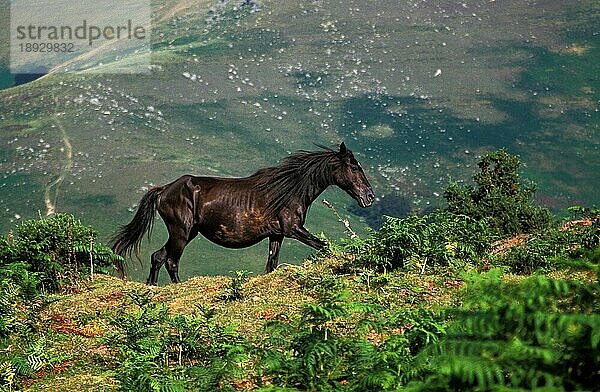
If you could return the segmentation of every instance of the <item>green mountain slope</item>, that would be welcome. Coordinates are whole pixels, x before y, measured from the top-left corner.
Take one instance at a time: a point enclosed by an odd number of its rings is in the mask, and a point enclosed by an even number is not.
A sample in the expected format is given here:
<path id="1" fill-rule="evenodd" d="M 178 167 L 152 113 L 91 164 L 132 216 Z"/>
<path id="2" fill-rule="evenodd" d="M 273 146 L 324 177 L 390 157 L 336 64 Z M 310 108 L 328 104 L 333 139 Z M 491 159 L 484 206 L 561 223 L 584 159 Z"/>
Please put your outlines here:
<path id="1" fill-rule="evenodd" d="M 159 1 L 153 4 L 153 65 L 147 74 L 110 74 L 110 67 L 94 66 L 80 74 L 51 74 L 28 84 L 0 91 L 0 212 L 4 229 L 14 220 L 44 214 L 50 209 L 72 212 L 97 226 L 105 237 L 132 217 L 132 209 L 148 186 L 168 182 L 185 173 L 233 176 L 248 175 L 260 167 L 273 164 L 292 150 L 311 149 L 313 143 L 331 145 L 344 139 L 363 164 L 385 209 L 399 208 L 385 199 L 403 200 L 407 209 L 434 206 L 449 178 L 463 179 L 465 166 L 474 165 L 477 155 L 494 147 L 506 147 L 536 165 L 526 169 L 528 177 L 538 180 L 541 198 L 555 208 L 578 202 L 599 203 L 596 175 L 600 168 L 597 134 L 599 119 L 599 36 L 595 23 L 600 10 L 596 2 L 525 4 L 519 1 L 498 2 L 324 1 L 307 2 L 267 1 L 242 6 L 236 1 Z M 243 268 L 258 272 L 264 269 L 265 243 L 246 251 L 226 251 L 199 239 L 187 251 L 182 262 L 183 274 L 220 273 Z M 349 197 L 336 189 L 325 194 L 360 229 L 387 210 L 359 211 Z M 324 206 L 317 202 L 309 215 L 308 228 L 338 238 L 342 228 Z M 290 241 L 284 245 L 283 261 L 297 261 L 311 251 Z M 161 244 L 165 234 L 158 229 L 144 257 Z M 1 58 L 8 64 L 4 45 Z"/>

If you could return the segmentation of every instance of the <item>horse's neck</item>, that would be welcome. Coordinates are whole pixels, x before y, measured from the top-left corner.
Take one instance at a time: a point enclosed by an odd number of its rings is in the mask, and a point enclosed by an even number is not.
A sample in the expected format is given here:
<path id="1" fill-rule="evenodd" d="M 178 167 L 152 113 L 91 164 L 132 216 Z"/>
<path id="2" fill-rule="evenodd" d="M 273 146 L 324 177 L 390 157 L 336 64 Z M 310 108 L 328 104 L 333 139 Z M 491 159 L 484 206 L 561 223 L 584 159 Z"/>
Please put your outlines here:
<path id="1" fill-rule="evenodd" d="M 300 200 L 306 209 L 316 200 L 318 196 L 326 190 L 329 186 L 334 184 L 327 182 L 318 183 L 309 188 L 303 196 L 303 200 Z"/>

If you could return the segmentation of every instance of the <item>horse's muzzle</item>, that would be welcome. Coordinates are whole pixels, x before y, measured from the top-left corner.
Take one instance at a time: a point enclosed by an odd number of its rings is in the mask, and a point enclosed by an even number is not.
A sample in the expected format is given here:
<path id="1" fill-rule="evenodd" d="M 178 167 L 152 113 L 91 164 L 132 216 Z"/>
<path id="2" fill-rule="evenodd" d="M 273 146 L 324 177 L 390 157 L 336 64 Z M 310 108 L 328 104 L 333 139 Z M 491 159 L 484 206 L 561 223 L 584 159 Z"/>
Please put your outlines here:
<path id="1" fill-rule="evenodd" d="M 365 193 L 364 195 L 360 195 L 358 199 L 360 207 L 365 208 L 370 207 L 373 203 L 375 199 L 375 197 L 374 193 L 370 187 Z"/>

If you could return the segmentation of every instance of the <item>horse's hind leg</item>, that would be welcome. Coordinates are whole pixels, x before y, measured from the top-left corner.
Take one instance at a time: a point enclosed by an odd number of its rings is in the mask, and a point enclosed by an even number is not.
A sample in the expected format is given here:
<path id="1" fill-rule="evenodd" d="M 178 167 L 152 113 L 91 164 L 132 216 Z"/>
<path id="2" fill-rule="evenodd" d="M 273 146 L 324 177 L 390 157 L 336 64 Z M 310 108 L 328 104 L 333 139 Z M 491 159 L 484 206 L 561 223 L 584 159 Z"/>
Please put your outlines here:
<path id="1" fill-rule="evenodd" d="M 167 253 L 166 248 L 165 250 L 166 245 L 159 250 L 153 253 L 151 257 L 151 264 L 150 273 L 146 283 L 149 285 L 157 285 L 158 276 L 160 269 L 165 262 L 167 258 Z"/>
<path id="2" fill-rule="evenodd" d="M 181 229 L 179 230 L 173 229 L 169 231 L 169 239 L 161 249 L 153 253 L 151 257 L 151 264 L 150 273 L 146 283 L 149 285 L 157 285 L 158 276 L 161 268 L 164 264 L 173 283 L 179 283 L 180 279 L 178 273 L 178 264 L 185 247 L 197 234 L 197 230 L 188 235 L 186 231 Z"/>
<path id="3" fill-rule="evenodd" d="M 172 230 L 170 233 L 169 238 L 165 246 L 167 256 L 166 261 L 166 268 L 173 283 L 179 283 L 180 279 L 178 273 L 178 269 L 179 261 L 186 246 L 197 234 L 197 230 L 186 230 L 182 228 L 178 230 Z"/>
<path id="4" fill-rule="evenodd" d="M 178 273 L 178 267 L 179 261 L 186 243 L 185 239 L 183 240 L 177 238 L 173 239 L 174 238 L 170 237 L 167 243 L 166 247 L 167 253 L 166 268 L 169 274 L 172 283 L 179 283 L 180 279 Z"/>
<path id="5" fill-rule="evenodd" d="M 162 198 L 157 209 L 165 224 L 169 233 L 169 237 L 160 254 L 159 253 L 161 264 L 156 267 L 156 275 L 163 262 L 173 283 L 179 283 L 180 279 L 178 273 L 178 264 L 184 249 L 188 242 L 197 235 L 197 230 L 194 230 L 195 197 L 194 193 L 195 189 L 189 176 L 184 176 L 175 182 L 173 186 L 166 192 L 162 194 Z M 151 271 L 151 277 L 154 278 L 153 282 L 155 285 L 157 276 L 153 276 Z"/>

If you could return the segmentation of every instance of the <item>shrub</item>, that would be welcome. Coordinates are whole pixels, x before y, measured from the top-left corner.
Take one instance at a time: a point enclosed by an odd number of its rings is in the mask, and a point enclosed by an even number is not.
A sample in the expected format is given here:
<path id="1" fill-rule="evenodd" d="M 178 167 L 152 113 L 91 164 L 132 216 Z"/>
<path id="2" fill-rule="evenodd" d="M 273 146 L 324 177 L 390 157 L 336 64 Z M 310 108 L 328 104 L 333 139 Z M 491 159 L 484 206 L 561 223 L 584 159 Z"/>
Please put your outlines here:
<path id="1" fill-rule="evenodd" d="M 39 336 L 31 335 L 18 340 L 18 344 L 7 347 L 2 347 L 0 354 L 0 390 L 5 391 L 19 390 L 21 386 L 25 386 L 27 381 L 35 379 L 39 375 L 52 370 L 54 364 L 60 361 L 62 357 L 56 357 L 49 353 L 48 346 L 48 342 L 45 336 L 41 335 Z"/>
<path id="2" fill-rule="evenodd" d="M 566 254 L 569 246 L 567 241 L 568 237 L 566 233 L 555 230 L 551 230 L 544 234 L 532 236 L 526 239 L 523 245 L 513 247 L 507 252 L 500 257 L 496 264 L 507 267 L 510 272 L 521 274 L 529 274 L 549 268 L 553 266 L 552 259 L 560 255 Z"/>
<path id="3" fill-rule="evenodd" d="M 523 186 L 520 181 L 518 171 L 521 163 L 518 157 L 508 154 L 504 149 L 486 154 L 482 157 L 478 164 L 481 171 L 473 176 L 476 187 L 454 183 L 447 188 L 444 195 L 448 205 L 447 211 L 468 216 L 478 221 L 487 219 L 489 224 L 499 235 L 506 236 L 537 231 L 549 227 L 551 220 L 551 215 L 547 209 L 536 205 L 533 200 L 535 186 Z"/>
<path id="4" fill-rule="evenodd" d="M 39 322 L 39 311 L 49 303 L 38 289 L 39 280 L 36 273 L 29 272 L 25 263 L 0 264 L 0 390 L 14 390 L 18 389 L 22 381 L 29 377 L 34 377 L 35 373 L 50 367 L 52 360 L 46 353 L 46 339 L 38 332 Z"/>
<path id="5" fill-rule="evenodd" d="M 438 341 L 439 338 L 445 334 L 445 321 L 443 316 L 427 309 L 422 308 L 406 309 L 394 312 L 382 314 L 382 317 L 377 324 L 383 338 L 381 342 L 374 341 L 370 355 L 364 357 L 362 366 L 352 370 L 357 373 L 356 380 L 357 390 L 398 390 L 410 380 L 426 373 L 428 369 L 427 365 L 416 361 L 417 355 L 423 348 Z"/>
<path id="6" fill-rule="evenodd" d="M 356 239 L 348 243 L 346 249 L 356 255 L 356 263 L 361 266 L 381 271 L 397 268 L 415 266 L 424 271 L 426 267 L 437 267 L 444 266 L 461 267 L 468 263 L 476 263 L 480 257 L 489 247 L 494 238 L 484 220 L 477 221 L 467 216 L 438 211 L 423 217 L 412 216 L 403 219 L 387 217 L 380 230 L 371 232 L 365 240 Z"/>
<path id="7" fill-rule="evenodd" d="M 316 281 L 312 289 L 317 301 L 304 303 L 299 318 L 291 322 L 273 321 L 267 323 L 267 349 L 260 351 L 259 375 L 266 375 L 274 385 L 285 388 L 298 388 L 302 390 L 321 391 L 343 390 L 348 383 L 349 369 L 357 364 L 356 360 L 369 345 L 366 341 L 355 336 L 347 331 L 345 335 L 338 333 L 350 315 L 359 312 L 358 305 L 348 301 L 349 293 L 344 283 L 334 276 L 326 275 L 321 279 Z"/>
<path id="8" fill-rule="evenodd" d="M 17 262 L 24 263 L 29 271 L 38 273 L 41 287 L 49 291 L 56 291 L 63 285 L 77 282 L 80 277 L 91 272 L 90 258 L 95 271 L 106 272 L 112 270 L 112 262 L 120 257 L 105 246 L 97 241 L 98 233 L 90 227 L 82 225 L 74 216 L 66 214 L 55 214 L 49 218 L 25 221 L 17 227 L 15 235 L 0 237 L 0 265 L 4 265 Z"/>
<path id="9" fill-rule="evenodd" d="M 223 289 L 219 295 L 219 299 L 226 301 L 233 301 L 241 299 L 243 296 L 243 288 L 244 284 L 248 281 L 250 273 L 249 271 L 241 270 L 236 270 L 233 276 L 230 277 L 230 281 Z"/>
<path id="10" fill-rule="evenodd" d="M 0 265 L 0 339 L 4 339 L 9 337 L 11 333 L 15 332 L 18 326 L 22 325 L 22 321 L 26 319 L 25 314 L 29 306 L 39 295 L 37 288 L 39 282 L 35 274 L 31 273 L 26 269 L 26 265 L 22 263 L 12 263 L 5 265 Z"/>
<path id="11" fill-rule="evenodd" d="M 421 308 L 390 311 L 381 306 L 363 302 L 350 301 L 350 293 L 341 279 L 330 276 L 326 276 L 319 280 L 315 279 L 314 293 L 317 300 L 304 303 L 299 319 L 289 322 L 275 321 L 267 324 L 267 348 L 261 351 L 259 375 L 264 375 L 272 384 L 285 390 L 327 391 L 354 390 L 395 390 L 420 371 L 415 366 L 414 357 L 424 346 L 437 340 L 444 330 L 445 321 L 432 311 Z"/>
<path id="12" fill-rule="evenodd" d="M 594 209 L 586 209 L 579 207 L 573 207 L 569 209 L 576 219 L 571 221 L 560 227 L 549 228 L 543 232 L 530 235 L 526 237 L 523 245 L 511 247 L 506 253 L 499 256 L 496 265 L 508 267 L 511 272 L 521 274 L 528 274 L 545 269 L 556 267 L 555 258 L 559 256 L 567 256 L 572 250 L 590 250 L 595 248 L 599 245 L 600 233 L 600 213 Z"/>
<path id="13" fill-rule="evenodd" d="M 573 206 L 568 209 L 575 221 L 567 224 L 565 228 L 579 238 L 578 244 L 585 249 L 590 250 L 597 248 L 600 244 L 600 211 L 596 208 L 587 208 L 579 206 Z M 580 223 L 580 225 L 573 225 L 573 223 Z"/>

